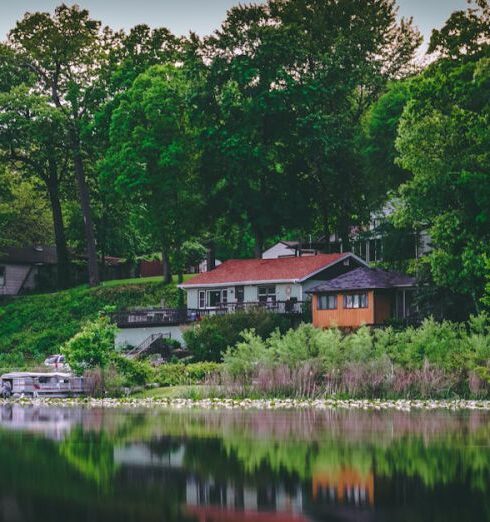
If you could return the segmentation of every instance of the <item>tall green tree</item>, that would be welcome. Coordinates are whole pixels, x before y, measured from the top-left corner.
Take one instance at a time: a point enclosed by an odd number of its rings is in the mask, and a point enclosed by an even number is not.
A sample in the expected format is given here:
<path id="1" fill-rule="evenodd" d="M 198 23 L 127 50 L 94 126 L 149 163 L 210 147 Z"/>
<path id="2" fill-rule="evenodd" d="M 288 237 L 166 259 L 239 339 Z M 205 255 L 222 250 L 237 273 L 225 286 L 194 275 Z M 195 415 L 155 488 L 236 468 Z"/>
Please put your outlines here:
<path id="1" fill-rule="evenodd" d="M 240 6 L 231 10 L 221 29 L 205 43 L 206 57 L 210 64 L 208 91 L 212 94 L 207 146 L 212 184 L 218 202 L 225 201 L 224 210 L 234 222 L 241 221 L 250 225 L 256 238 L 256 255 L 260 254 L 265 238 L 279 233 L 282 227 L 311 226 L 312 217 L 317 217 L 324 231 L 341 230 L 346 241 L 350 224 L 368 210 L 365 196 L 367 181 L 364 177 L 357 142 L 361 116 L 371 101 L 377 97 L 388 80 L 411 73 L 412 57 L 421 39 L 410 21 L 397 22 L 395 2 L 391 0 L 358 2 L 353 0 L 291 0 L 287 2 L 271 0 L 264 5 Z"/>
<path id="2" fill-rule="evenodd" d="M 418 80 L 411 102 L 406 106 L 400 126 L 397 144 L 400 165 L 412 173 L 412 178 L 400 187 L 402 205 L 399 211 L 399 220 L 418 228 L 427 228 L 434 248 L 429 257 L 432 275 L 436 284 L 471 297 L 476 308 L 482 294 L 485 271 L 484 257 L 490 255 L 490 179 L 488 174 L 490 167 L 490 60 L 486 58 L 476 62 L 453 66 L 444 63 Z"/>
<path id="3" fill-rule="evenodd" d="M 37 89 L 49 97 L 52 103 L 64 118 L 68 129 L 69 146 L 83 217 L 90 285 L 98 285 L 99 279 L 95 236 L 92 216 L 90 194 L 86 173 L 87 156 L 83 137 L 84 131 L 105 94 L 101 86 L 101 76 L 108 63 L 108 46 L 113 40 L 112 33 L 106 28 L 102 30 L 100 22 L 91 19 L 87 10 L 81 9 L 77 5 L 69 7 L 63 4 L 56 8 L 54 14 L 37 12 L 26 14 L 9 34 L 8 46 L 15 54 L 15 59 L 35 76 Z"/>
<path id="4" fill-rule="evenodd" d="M 405 106 L 410 98 L 410 80 L 390 82 L 385 92 L 366 112 L 363 118 L 362 127 L 361 146 L 363 161 L 363 167 L 368 180 L 369 191 L 367 195 L 371 203 L 381 205 L 386 202 L 387 196 L 391 191 L 396 191 L 401 184 L 409 179 L 410 173 L 397 164 L 396 159 L 398 154 L 395 145 L 399 125 Z"/>
<path id="5" fill-rule="evenodd" d="M 34 184 L 43 184 L 50 203 L 58 261 L 58 286 L 65 289 L 69 284 L 69 260 L 63 215 L 61 205 L 61 183 L 68 167 L 68 151 L 64 118 L 49 102 L 46 98 L 31 92 L 26 85 L 12 88 L 8 93 L 0 93 L 0 159 L 9 163 L 20 172 L 22 172 L 25 179 L 34 178 Z"/>
<path id="6" fill-rule="evenodd" d="M 152 67 L 137 78 L 112 116 L 110 139 L 111 144 L 101 167 L 105 177 L 113 178 L 114 185 L 120 194 L 139 205 L 155 243 L 159 244 L 162 251 L 165 282 L 171 281 L 170 258 L 172 252 L 179 261 L 183 244 L 200 226 L 201 189 L 197 178 L 199 155 L 195 141 L 196 131 L 191 122 L 189 110 L 193 89 L 183 68 L 170 65 Z"/>
<path id="7" fill-rule="evenodd" d="M 400 222 L 428 228 L 434 247 L 428 258 L 432 277 L 437 285 L 467 296 L 472 300 L 474 308 L 478 309 L 483 292 L 485 276 L 485 260 L 490 254 L 490 91 L 490 31 L 488 6 L 482 4 L 478 17 L 475 10 L 454 13 L 440 31 L 435 31 L 431 40 L 431 49 L 439 53 L 440 59 L 411 84 L 409 102 L 406 106 L 400 124 L 396 144 L 399 155 L 399 164 L 411 173 L 411 177 L 400 189 L 402 204 L 398 215 Z"/>
<path id="8" fill-rule="evenodd" d="M 51 244 L 53 236 L 52 217 L 41 187 L 37 184 L 35 179 L 27 179 L 13 167 L 0 164 L 0 253 L 2 247 L 17 246 L 24 246 L 28 244 Z"/>
<path id="9" fill-rule="evenodd" d="M 108 96 L 104 104 L 100 106 L 96 113 L 88 135 L 94 156 L 100 158 L 104 156 L 110 144 L 110 126 L 113 113 L 117 109 L 139 74 L 143 73 L 150 67 L 158 64 L 175 63 L 179 56 L 181 41 L 165 28 L 152 29 L 145 24 L 134 26 L 128 33 L 118 35 L 117 45 L 111 46 L 109 59 L 110 65 L 105 80 Z M 102 182 L 96 185 L 95 225 L 99 251 L 103 260 L 106 253 L 132 258 L 155 251 L 155 245 L 152 246 L 151 236 L 145 226 L 140 204 L 134 204 L 127 198 L 122 198 L 120 193 L 107 177 L 102 176 Z"/>

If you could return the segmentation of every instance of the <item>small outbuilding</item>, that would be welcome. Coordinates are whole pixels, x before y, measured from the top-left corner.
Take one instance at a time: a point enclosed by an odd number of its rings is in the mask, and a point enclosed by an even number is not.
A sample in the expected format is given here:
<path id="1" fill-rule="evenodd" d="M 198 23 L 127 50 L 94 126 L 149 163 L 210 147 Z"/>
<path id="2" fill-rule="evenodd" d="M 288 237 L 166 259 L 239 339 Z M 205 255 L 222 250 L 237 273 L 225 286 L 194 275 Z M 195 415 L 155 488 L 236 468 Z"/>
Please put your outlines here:
<path id="1" fill-rule="evenodd" d="M 364 267 L 360 267 L 320 284 L 308 290 L 312 297 L 312 314 L 314 326 L 321 328 L 337 327 L 342 328 L 356 328 L 362 325 L 381 325 L 391 319 L 406 320 L 413 316 L 414 312 L 413 297 L 416 284 L 415 278 L 396 272 Z"/>

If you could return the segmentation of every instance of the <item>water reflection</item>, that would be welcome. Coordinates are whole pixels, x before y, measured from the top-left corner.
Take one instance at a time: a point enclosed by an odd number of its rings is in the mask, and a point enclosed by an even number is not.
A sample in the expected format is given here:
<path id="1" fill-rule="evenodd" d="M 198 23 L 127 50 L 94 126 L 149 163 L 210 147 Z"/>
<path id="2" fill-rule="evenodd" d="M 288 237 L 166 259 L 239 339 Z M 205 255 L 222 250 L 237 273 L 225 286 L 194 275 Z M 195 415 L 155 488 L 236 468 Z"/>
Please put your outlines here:
<path id="1" fill-rule="evenodd" d="M 484 412 L 414 412 L 304 411 L 297 412 L 104 410 L 99 409 L 34 407 L 15 405 L 0 407 L 0 521 L 50 520 L 91 521 L 192 521 L 207 522 L 332 520 L 387 521 L 490 520 L 490 415 Z"/>

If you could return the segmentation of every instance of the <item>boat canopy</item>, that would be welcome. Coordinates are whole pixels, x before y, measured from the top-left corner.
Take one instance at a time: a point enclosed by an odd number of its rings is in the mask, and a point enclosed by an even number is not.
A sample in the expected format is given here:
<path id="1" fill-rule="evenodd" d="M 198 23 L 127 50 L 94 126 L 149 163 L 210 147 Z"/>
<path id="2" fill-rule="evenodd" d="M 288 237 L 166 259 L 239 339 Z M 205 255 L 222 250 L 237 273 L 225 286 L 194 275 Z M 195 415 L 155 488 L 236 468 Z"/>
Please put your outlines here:
<path id="1" fill-rule="evenodd" d="M 74 376 L 70 373 L 56 372 L 12 372 L 1 375 L 0 379 L 10 379 L 15 378 L 30 377 L 34 378 L 39 377 L 52 377 L 54 376 L 62 378 L 71 378 Z"/>

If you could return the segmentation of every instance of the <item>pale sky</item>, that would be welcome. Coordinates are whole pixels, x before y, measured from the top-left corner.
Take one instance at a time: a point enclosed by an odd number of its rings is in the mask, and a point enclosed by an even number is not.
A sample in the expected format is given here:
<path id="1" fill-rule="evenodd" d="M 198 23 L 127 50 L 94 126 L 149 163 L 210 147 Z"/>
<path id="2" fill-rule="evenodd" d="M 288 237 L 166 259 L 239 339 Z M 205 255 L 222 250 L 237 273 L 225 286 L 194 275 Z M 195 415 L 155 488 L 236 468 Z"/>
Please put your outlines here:
<path id="1" fill-rule="evenodd" d="M 231 7 L 238 4 L 240 0 L 81 0 L 75 1 L 65 0 L 66 5 L 77 3 L 91 12 L 92 17 L 115 29 L 127 29 L 139 23 L 145 23 L 153 27 L 167 27 L 176 34 L 187 34 L 191 29 L 201 35 L 209 34 L 219 27 L 226 15 L 226 11 Z M 453 10 L 466 8 L 467 4 L 466 0 L 398 0 L 400 16 L 412 16 L 427 41 L 433 27 L 441 26 Z M 0 0 L 0 39 L 2 39 L 26 11 L 51 11 L 63 0 Z M 246 0 L 241 0 L 243 4 L 250 3 Z M 255 3 L 260 3 L 264 0 L 255 0 Z"/>

